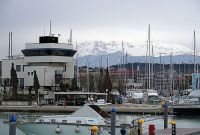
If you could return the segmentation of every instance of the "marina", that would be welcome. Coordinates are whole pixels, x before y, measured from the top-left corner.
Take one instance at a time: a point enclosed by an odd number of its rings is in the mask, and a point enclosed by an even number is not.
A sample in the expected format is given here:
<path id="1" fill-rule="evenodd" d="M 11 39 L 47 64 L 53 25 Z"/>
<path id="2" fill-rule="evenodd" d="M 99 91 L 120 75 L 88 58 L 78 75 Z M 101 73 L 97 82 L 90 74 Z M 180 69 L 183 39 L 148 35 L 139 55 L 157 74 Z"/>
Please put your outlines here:
<path id="1" fill-rule="evenodd" d="M 200 129 L 198 122 L 199 124 L 200 120 L 198 116 L 177 116 L 173 118 L 176 120 L 177 132 L 177 134 L 182 135 L 190 134 L 195 132 L 199 132 L 199 128 Z M 160 118 L 160 115 L 154 116 L 156 115 L 151 115 L 151 117 L 148 116 L 148 118 L 143 117 L 145 121 L 144 122 L 142 128 L 143 126 L 143 131 L 144 135 L 148 134 L 149 126 L 150 125 L 154 124 L 155 126 L 155 128 L 156 134 L 161 133 L 164 135 L 168 135 L 171 134 L 171 126 L 169 123 L 168 128 L 170 129 L 163 130 L 164 125 L 163 118 Z M 141 118 L 142 117 L 142 113 L 141 115 L 137 115 L 133 114 L 134 115 L 126 114 L 117 114 L 116 117 L 117 119 L 121 119 L 122 120 L 126 123 L 130 123 L 131 124 L 133 119 Z M 39 124 L 34 127 L 36 130 L 43 131 L 43 128 L 45 128 L 52 126 L 51 128 L 47 128 L 49 129 L 47 130 L 51 130 L 52 134 L 55 135 L 55 130 L 57 126 L 50 125 L 43 123 L 45 124 L 40 125 Z M 1 121 L 0 128 L 1 130 L 4 126 L 4 129 L 7 129 L 7 131 L 5 130 L 2 131 L 6 133 L 3 135 L 7 135 L 8 129 L 8 124 L 3 124 L 3 121 Z M 31 116 L 37 116 L 37 118 L 40 116 L 48 115 L 50 116 L 53 114 L 43 114 L 35 113 Z M 27 113 L 25 114 L 22 113 L 21 116 L 30 116 L 32 115 L 30 114 L 28 115 Z M 18 131 L 17 132 L 18 134 L 16 135 L 23 135 L 22 132 Z M 3 116 L 5 118 L 3 114 L 1 113 L 0 116 L 2 120 Z M 84 129 L 88 131 L 88 128 L 84 127 L 81 129 Z M 23 125 L 29 127 L 28 124 L 27 125 Z M 67 126 L 67 124 L 63 124 L 66 126 Z M 68 125 L 69 127 L 73 125 Z M 43 135 L 41 134 L 36 134 L 39 135 Z M 172 117 L 168 118 L 171 119 L 171 118 Z M 127 130 L 129 129 L 128 127 Z M 59 113 L 58 115 L 60 115 Z M 45 125 L 47 126 L 45 127 Z M 72 129 L 74 129 L 73 127 Z M 73 130 L 72 132 L 74 132 Z"/>
<path id="2" fill-rule="evenodd" d="M 177 0 L 163 1 L 134 0 L 130 1 L 102 0 L 84 1 L 62 0 L 58 1 L 40 0 L 31 1 L 23 0 L 17 1 L 1 1 L 0 15 L 1 19 L 0 24 L 1 29 L 0 38 L 0 135 L 200 135 L 200 52 L 199 24 L 200 20 L 198 2 L 194 0 L 181 2 Z"/>

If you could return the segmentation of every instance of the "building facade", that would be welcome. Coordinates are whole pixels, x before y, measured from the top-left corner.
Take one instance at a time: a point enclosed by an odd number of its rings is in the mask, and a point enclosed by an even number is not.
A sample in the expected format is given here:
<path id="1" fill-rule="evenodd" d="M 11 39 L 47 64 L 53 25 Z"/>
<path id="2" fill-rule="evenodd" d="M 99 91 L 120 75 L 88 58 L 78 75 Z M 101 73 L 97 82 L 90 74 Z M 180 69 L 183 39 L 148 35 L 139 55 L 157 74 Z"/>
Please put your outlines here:
<path id="1" fill-rule="evenodd" d="M 57 85 L 59 85 L 61 82 L 65 84 L 70 82 L 71 79 L 74 78 L 74 66 L 73 57 L 76 52 L 73 48 L 72 44 L 63 43 L 59 43 L 58 41 L 58 37 L 50 36 L 43 36 L 39 38 L 39 43 L 26 43 L 25 45 L 25 49 L 21 50 L 24 56 L 22 57 L 9 57 L 5 59 L 2 59 L 2 80 L 6 79 L 9 80 L 10 78 L 10 71 L 12 63 L 14 63 L 17 74 L 19 81 L 19 86 L 26 89 L 33 86 L 33 74 L 34 70 L 36 71 L 39 81 L 41 88 L 48 89 L 50 90 Z"/>

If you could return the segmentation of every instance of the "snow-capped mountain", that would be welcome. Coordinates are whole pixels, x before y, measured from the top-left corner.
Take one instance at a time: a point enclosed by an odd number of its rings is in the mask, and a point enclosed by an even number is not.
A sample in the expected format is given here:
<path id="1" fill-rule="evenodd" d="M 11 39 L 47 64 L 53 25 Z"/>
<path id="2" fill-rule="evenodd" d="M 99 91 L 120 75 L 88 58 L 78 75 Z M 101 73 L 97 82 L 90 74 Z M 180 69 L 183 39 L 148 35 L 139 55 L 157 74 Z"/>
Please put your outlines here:
<path id="1" fill-rule="evenodd" d="M 102 66 L 106 66 L 107 64 L 107 58 L 108 60 L 109 65 L 113 65 L 122 63 L 122 50 L 123 52 L 122 46 L 122 42 L 114 41 L 109 42 L 101 41 L 86 41 L 78 44 L 77 48 L 78 54 L 78 65 L 81 66 L 85 66 L 88 58 L 89 64 L 91 66 L 99 66 L 102 62 Z M 154 62 L 159 64 L 160 60 L 160 53 L 162 57 L 162 63 L 169 63 L 170 59 L 169 60 L 169 56 L 173 51 L 173 63 L 180 63 L 185 62 L 187 63 L 193 61 L 193 57 L 192 54 L 193 50 L 182 45 L 174 43 L 158 42 L 152 42 L 151 45 L 153 45 Z M 124 54 L 125 52 L 124 57 L 127 57 L 127 63 L 130 62 L 145 62 L 146 60 L 147 45 L 145 44 L 139 44 L 133 43 L 123 42 Z M 197 62 L 199 58 L 197 55 Z M 152 49 L 151 47 L 151 51 L 152 53 Z"/>
<path id="2" fill-rule="evenodd" d="M 114 53 L 118 52 L 122 52 L 122 42 L 114 41 L 109 42 L 101 41 L 87 41 L 79 43 L 77 48 L 79 55 L 79 57 L 81 57 L 89 55 L 97 56 L 101 55 L 105 55 Z M 174 43 L 158 42 L 154 42 L 150 44 L 154 46 L 153 47 L 154 56 L 159 56 L 160 52 L 161 53 L 164 55 L 168 55 L 173 52 L 174 55 L 176 55 L 192 53 L 192 51 L 191 49 L 179 44 Z M 124 52 L 131 56 L 146 56 L 147 46 L 145 43 L 141 44 L 142 43 L 138 44 L 134 43 L 123 42 Z M 164 53 L 166 54 L 163 54 Z"/>

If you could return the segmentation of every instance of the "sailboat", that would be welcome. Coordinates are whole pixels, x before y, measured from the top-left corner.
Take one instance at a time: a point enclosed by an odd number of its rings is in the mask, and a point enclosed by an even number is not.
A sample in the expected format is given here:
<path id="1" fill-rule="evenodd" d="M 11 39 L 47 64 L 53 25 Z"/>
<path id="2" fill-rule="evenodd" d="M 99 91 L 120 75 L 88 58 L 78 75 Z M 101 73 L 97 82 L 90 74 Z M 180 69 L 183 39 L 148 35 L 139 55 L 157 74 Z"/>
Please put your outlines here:
<path id="1" fill-rule="evenodd" d="M 200 82 L 199 83 L 200 76 L 197 65 L 196 64 L 196 39 L 195 30 L 194 33 L 194 73 L 192 75 L 192 91 L 188 96 L 191 98 L 197 98 L 196 100 L 198 99 L 197 103 L 199 104 L 200 102 L 200 90 L 199 86 Z"/>
<path id="2" fill-rule="evenodd" d="M 147 87 L 148 87 L 146 91 L 144 93 L 144 101 L 149 104 L 158 104 L 160 100 L 158 95 L 157 91 L 152 89 L 153 79 L 152 80 L 153 76 L 153 66 L 150 65 L 152 64 L 151 61 L 152 58 L 151 53 L 151 44 L 150 33 L 151 35 L 150 30 L 150 25 L 149 23 L 148 36 L 147 46 L 148 62 L 148 80 Z M 153 45 L 152 47 L 152 55 L 153 53 Z"/>

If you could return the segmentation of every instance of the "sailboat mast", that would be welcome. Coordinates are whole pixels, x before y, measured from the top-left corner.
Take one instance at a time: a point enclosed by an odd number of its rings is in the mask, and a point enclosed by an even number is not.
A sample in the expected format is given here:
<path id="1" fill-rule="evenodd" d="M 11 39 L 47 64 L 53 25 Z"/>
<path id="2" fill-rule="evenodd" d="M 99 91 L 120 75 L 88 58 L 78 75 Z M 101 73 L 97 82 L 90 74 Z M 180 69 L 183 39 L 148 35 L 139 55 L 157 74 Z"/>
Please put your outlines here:
<path id="1" fill-rule="evenodd" d="M 133 90 L 134 82 L 134 74 L 133 70 L 134 72 L 133 67 L 133 63 L 131 64 L 132 66 L 132 72 L 131 70 L 132 74 L 132 88 Z"/>
<path id="2" fill-rule="evenodd" d="M 196 73 L 196 43 L 195 30 L 194 31 L 194 73 Z"/>
<path id="3" fill-rule="evenodd" d="M 149 48 L 148 46 L 149 50 L 149 62 L 148 75 L 148 84 L 149 82 L 148 89 L 152 88 L 151 87 L 151 77 L 150 79 L 151 71 L 151 64 L 150 66 L 151 62 L 151 57 L 150 59 L 151 54 L 151 50 L 150 47 L 151 49 L 150 42 L 150 25 L 149 23 L 148 37 L 148 44 Z"/>
<path id="4" fill-rule="evenodd" d="M 87 60 L 87 85 L 88 95 L 88 99 L 89 97 L 89 66 L 88 57 Z"/>
<path id="5" fill-rule="evenodd" d="M 152 58 L 151 67 L 151 81 L 152 79 L 151 84 L 153 88 L 154 85 L 153 84 L 154 70 L 154 52 L 153 48 L 154 49 L 152 44 L 152 53 L 151 60 Z"/>
<path id="6" fill-rule="evenodd" d="M 127 90 L 127 70 L 126 66 L 127 64 L 127 53 L 126 51 L 125 64 L 125 93 Z"/>
<path id="7" fill-rule="evenodd" d="M 147 65 L 148 51 L 148 40 L 147 42 L 147 46 L 145 47 L 147 47 L 145 61 L 145 81 L 144 79 L 145 83 L 146 85 L 147 83 L 147 90 L 149 86 L 148 87 L 149 82 L 148 84 L 148 79 L 146 79 L 146 76 L 148 76 L 147 71 L 148 70 Z M 146 88 L 146 87 L 145 86 L 145 88 Z"/>
<path id="8" fill-rule="evenodd" d="M 173 95 L 172 96 L 174 95 L 173 84 L 173 73 L 172 69 L 173 71 L 172 67 L 173 69 L 172 63 L 173 51 L 170 55 L 170 87 L 171 91 L 169 92 Z"/>
<path id="9" fill-rule="evenodd" d="M 79 74 L 78 60 L 78 43 L 76 41 L 76 51 L 77 49 L 76 58 L 76 70 L 77 84 L 80 89 L 80 87 Z"/>
<path id="10" fill-rule="evenodd" d="M 124 61 L 124 44 L 122 40 L 122 67 L 123 71 L 122 69 L 123 73 L 122 71 L 123 75 L 122 88 L 123 90 L 124 88 L 124 78 L 125 74 L 124 70 L 125 66 Z"/>

